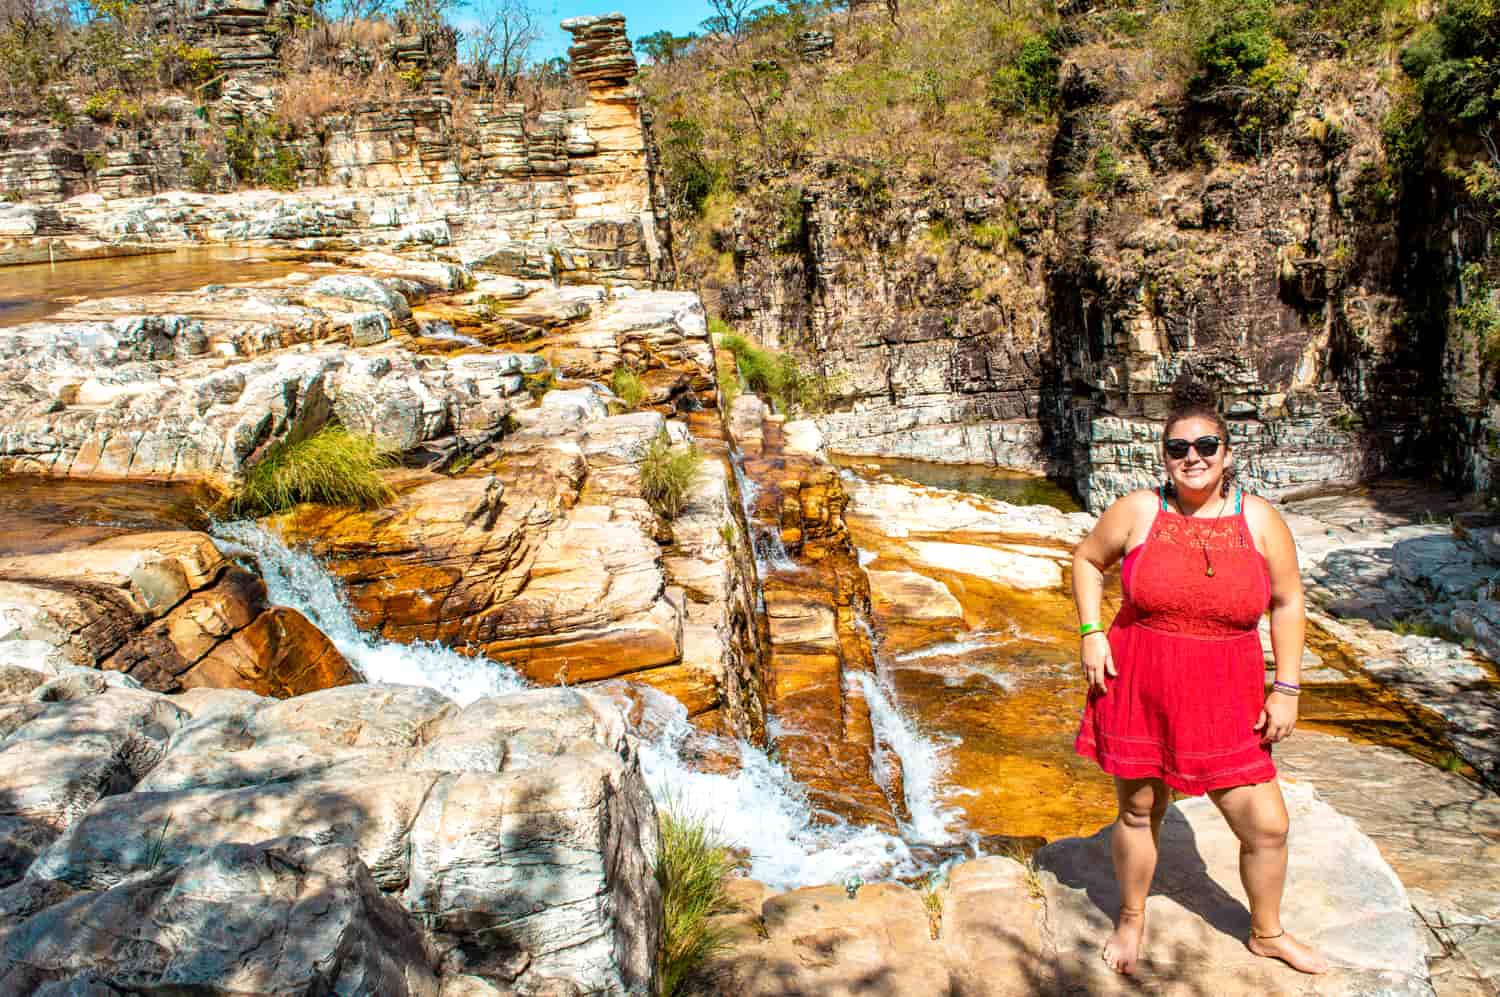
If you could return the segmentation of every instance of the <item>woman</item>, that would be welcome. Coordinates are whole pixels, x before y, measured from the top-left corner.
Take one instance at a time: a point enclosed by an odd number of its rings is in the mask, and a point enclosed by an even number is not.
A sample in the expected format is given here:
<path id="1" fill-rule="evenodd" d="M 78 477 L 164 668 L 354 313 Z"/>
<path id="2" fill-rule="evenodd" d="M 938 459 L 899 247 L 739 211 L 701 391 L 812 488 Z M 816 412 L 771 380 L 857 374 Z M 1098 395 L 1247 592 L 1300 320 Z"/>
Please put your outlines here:
<path id="1" fill-rule="evenodd" d="M 1284 521 L 1269 504 L 1234 487 L 1228 430 L 1211 388 L 1179 381 L 1164 430 L 1165 485 L 1132 493 L 1111 504 L 1073 554 L 1073 582 L 1089 696 L 1075 749 L 1114 776 L 1119 808 L 1110 843 L 1122 905 L 1102 957 L 1113 970 L 1128 975 L 1136 969 L 1160 828 L 1173 789 L 1211 797 L 1240 841 L 1240 871 L 1252 913 L 1248 949 L 1312 974 L 1327 971 L 1322 955 L 1285 932 L 1279 916 L 1286 871 L 1288 818 L 1269 750 L 1295 727 L 1305 620 L 1303 596 L 1294 543 Z M 1103 572 L 1122 558 L 1123 606 L 1107 633 L 1099 626 Z M 1276 678 L 1268 695 L 1257 625 L 1269 606 Z"/>

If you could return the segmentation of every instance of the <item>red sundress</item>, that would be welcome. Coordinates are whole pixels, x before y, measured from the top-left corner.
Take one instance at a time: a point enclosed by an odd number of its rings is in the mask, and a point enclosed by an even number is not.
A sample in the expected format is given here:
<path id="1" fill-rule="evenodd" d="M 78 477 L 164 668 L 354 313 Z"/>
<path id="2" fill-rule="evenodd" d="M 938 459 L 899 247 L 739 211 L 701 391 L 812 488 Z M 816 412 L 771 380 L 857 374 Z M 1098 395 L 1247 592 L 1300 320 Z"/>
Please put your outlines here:
<path id="1" fill-rule="evenodd" d="M 1253 728 L 1264 705 L 1265 664 L 1257 627 L 1270 602 L 1269 576 L 1264 559 L 1254 546 L 1237 493 L 1233 515 L 1214 520 L 1185 517 L 1168 509 L 1163 499 L 1144 543 L 1128 553 L 1122 566 L 1123 603 L 1108 632 L 1117 677 L 1106 679 L 1107 691 L 1089 695 L 1074 751 L 1097 761 L 1104 771 L 1126 779 L 1157 778 L 1183 793 L 1199 795 L 1211 790 L 1274 780 L 1276 773 L 1269 747 Z"/>

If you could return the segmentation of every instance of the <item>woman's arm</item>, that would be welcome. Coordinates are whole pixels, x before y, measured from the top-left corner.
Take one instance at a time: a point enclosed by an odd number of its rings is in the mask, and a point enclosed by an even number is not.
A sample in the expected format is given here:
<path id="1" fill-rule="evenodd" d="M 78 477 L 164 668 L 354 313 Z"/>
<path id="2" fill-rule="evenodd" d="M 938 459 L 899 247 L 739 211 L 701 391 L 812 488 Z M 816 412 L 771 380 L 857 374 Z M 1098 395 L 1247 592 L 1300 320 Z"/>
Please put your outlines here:
<path id="1" fill-rule="evenodd" d="M 1295 544 L 1288 528 L 1279 513 L 1264 500 L 1253 497 L 1247 500 L 1246 511 L 1251 521 L 1252 530 L 1266 560 L 1270 581 L 1270 629 L 1276 681 L 1296 688 L 1299 684 L 1305 637 L 1305 603 Z M 1272 690 L 1256 728 L 1269 743 L 1281 740 L 1290 734 L 1297 720 L 1298 704 L 1296 695 Z"/>
<path id="2" fill-rule="evenodd" d="M 1142 515 L 1142 506 L 1154 510 L 1155 494 L 1148 491 L 1137 491 L 1118 500 L 1106 509 L 1091 532 L 1075 547 L 1072 563 L 1072 587 L 1080 624 L 1101 623 L 1103 574 L 1106 569 L 1121 559 Z M 1091 692 L 1097 689 L 1101 693 L 1106 691 L 1105 679 L 1116 675 L 1107 637 L 1102 629 L 1082 636 L 1081 658 Z"/>

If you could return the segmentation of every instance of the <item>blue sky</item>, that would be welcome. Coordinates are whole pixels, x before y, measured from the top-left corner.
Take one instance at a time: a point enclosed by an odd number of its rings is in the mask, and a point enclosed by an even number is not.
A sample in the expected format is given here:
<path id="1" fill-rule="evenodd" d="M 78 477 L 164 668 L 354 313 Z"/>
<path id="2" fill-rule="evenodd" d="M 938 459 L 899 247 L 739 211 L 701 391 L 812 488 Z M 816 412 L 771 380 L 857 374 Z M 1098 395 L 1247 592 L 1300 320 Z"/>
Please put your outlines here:
<path id="1" fill-rule="evenodd" d="M 597 0 L 591 3 L 574 0 L 533 0 L 534 7 L 541 13 L 548 30 L 535 53 L 537 60 L 564 55 L 572 37 L 557 26 L 561 20 L 574 16 L 620 12 L 627 17 L 627 32 L 632 42 L 643 35 L 665 30 L 680 34 L 697 31 L 701 22 L 712 14 L 706 0 L 608 0 Z"/>

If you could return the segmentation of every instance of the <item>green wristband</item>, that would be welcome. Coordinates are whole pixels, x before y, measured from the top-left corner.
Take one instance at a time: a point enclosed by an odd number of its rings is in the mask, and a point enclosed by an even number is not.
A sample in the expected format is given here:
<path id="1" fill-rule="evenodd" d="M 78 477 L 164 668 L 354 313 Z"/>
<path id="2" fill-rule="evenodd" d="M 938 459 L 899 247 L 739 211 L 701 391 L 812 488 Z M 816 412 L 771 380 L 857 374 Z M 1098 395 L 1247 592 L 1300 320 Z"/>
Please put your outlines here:
<path id="1" fill-rule="evenodd" d="M 1080 626 L 1079 631 L 1081 637 L 1096 632 L 1103 632 L 1102 624 L 1098 623 L 1085 623 Z"/>

